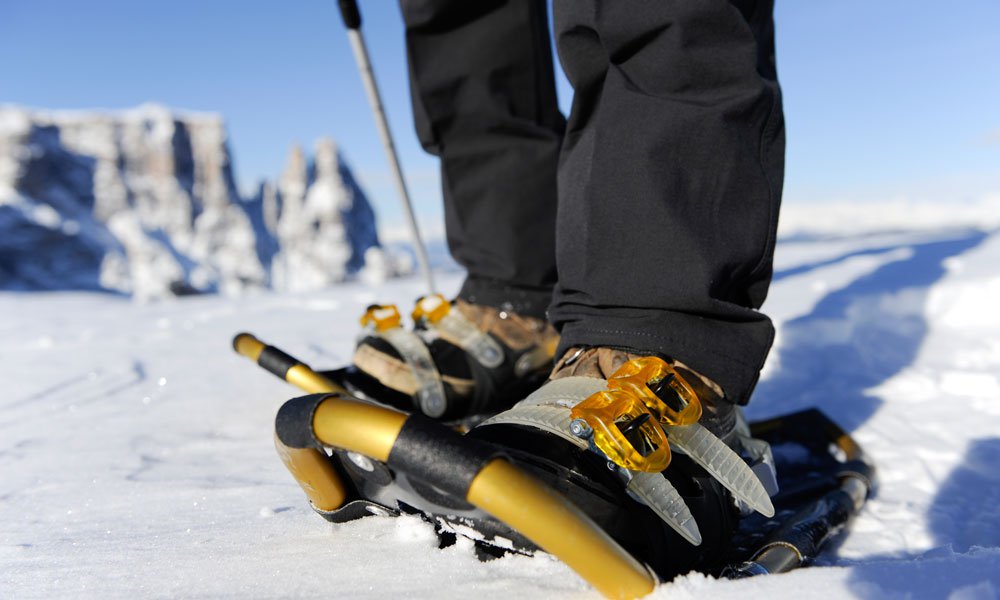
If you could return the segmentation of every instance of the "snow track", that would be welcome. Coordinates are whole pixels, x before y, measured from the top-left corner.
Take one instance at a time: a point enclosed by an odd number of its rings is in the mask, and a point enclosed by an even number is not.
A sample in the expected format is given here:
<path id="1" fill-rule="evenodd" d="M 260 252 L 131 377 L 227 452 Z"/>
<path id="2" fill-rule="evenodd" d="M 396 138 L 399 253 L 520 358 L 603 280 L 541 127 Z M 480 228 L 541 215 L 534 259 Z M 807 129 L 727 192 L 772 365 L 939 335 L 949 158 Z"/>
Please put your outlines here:
<path id="1" fill-rule="evenodd" d="M 0 583 L 0 598 L 273 597 L 584 598 L 597 596 L 566 567 L 546 557 L 511 557 L 482 565 L 465 542 L 439 552 L 431 529 L 415 518 L 374 518 L 334 527 L 314 515 L 270 446 L 274 410 L 297 392 L 231 353 L 229 339 L 246 329 L 320 367 L 340 365 L 349 357 L 362 308 L 375 299 L 408 305 L 421 290 L 416 279 L 371 287 L 352 285 L 312 294 L 269 294 L 241 299 L 202 297 L 142 306 L 114 296 L 84 293 L 0 294 Z M 787 575 L 730 583 L 692 574 L 658 588 L 655 598 L 837 597 L 996 598 L 1000 589 L 1000 271 L 1000 234 L 972 229 L 924 230 L 914 232 L 790 238 L 779 244 L 774 285 L 765 309 L 778 323 L 778 339 L 748 415 L 757 419 L 817 404 L 853 433 L 879 463 L 881 487 L 842 544 L 822 557 L 819 567 Z M 453 291 L 460 281 L 452 274 L 443 284 Z"/>

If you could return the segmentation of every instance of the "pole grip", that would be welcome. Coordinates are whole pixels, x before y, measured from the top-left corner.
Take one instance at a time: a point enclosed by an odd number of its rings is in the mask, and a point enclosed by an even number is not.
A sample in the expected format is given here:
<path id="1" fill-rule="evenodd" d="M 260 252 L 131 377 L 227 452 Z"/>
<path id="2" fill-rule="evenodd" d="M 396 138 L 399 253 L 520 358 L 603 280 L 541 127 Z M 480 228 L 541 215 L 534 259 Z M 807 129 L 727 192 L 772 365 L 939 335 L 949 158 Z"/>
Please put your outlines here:
<path id="1" fill-rule="evenodd" d="M 338 0 L 338 4 L 343 22 L 346 28 L 350 30 L 356 30 L 360 28 L 361 24 L 361 17 L 356 0 Z"/>

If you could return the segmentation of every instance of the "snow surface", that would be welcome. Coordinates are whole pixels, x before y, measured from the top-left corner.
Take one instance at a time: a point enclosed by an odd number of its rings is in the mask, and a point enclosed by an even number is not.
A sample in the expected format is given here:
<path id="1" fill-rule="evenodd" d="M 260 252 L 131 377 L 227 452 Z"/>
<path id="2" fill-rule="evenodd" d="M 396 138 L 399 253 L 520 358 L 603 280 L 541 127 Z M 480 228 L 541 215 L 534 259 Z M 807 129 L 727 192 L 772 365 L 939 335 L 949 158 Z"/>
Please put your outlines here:
<path id="1" fill-rule="evenodd" d="M 334 527 L 315 515 L 273 451 L 270 426 L 277 407 L 296 392 L 230 351 L 231 335 L 246 329 L 317 366 L 337 366 L 347 361 L 361 310 L 376 299 L 408 305 L 421 290 L 416 278 L 369 286 L 358 282 L 322 292 L 266 294 L 245 298 L 193 297 L 142 306 L 120 297 L 80 292 L 0 295 L 0 598 L 275 597 L 593 598 L 598 595 L 563 565 L 548 557 L 510 557 L 484 564 L 475 559 L 468 542 L 440 551 L 430 527 L 415 518 L 373 518 Z M 817 235 L 799 231 L 779 243 L 775 281 L 765 309 L 778 323 L 778 340 L 748 415 L 757 419 L 818 404 L 857 437 L 878 463 L 882 485 L 847 537 L 812 569 L 733 583 L 691 574 L 657 588 L 654 598 L 838 597 L 986 599 L 1000 592 L 1000 262 L 1000 236 L 992 229 L 937 227 L 828 229 Z M 447 292 L 458 288 L 457 274 L 441 274 Z"/>

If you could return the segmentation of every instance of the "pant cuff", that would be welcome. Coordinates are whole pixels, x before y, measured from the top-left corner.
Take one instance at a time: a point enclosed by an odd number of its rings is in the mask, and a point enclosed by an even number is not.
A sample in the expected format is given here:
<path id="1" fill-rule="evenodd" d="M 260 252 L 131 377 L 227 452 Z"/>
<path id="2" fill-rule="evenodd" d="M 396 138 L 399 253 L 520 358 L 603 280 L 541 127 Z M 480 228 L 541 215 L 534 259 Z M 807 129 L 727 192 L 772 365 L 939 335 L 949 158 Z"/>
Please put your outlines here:
<path id="1" fill-rule="evenodd" d="M 529 287 L 512 285 L 508 283 L 483 278 L 467 277 L 457 297 L 472 304 L 481 304 L 516 313 L 523 316 L 545 319 L 546 310 L 552 299 L 552 287 Z"/>

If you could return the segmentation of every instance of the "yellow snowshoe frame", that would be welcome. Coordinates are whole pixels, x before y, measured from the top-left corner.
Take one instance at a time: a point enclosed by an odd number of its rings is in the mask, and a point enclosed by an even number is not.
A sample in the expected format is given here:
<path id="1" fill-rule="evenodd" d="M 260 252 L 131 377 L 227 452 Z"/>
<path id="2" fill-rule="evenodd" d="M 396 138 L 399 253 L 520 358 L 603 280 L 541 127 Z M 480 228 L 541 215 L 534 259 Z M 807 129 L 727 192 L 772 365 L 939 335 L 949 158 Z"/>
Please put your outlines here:
<path id="1" fill-rule="evenodd" d="M 404 457 L 395 457 L 393 448 L 417 446 L 427 439 L 447 440 L 448 449 L 461 455 L 470 473 L 465 478 L 445 477 L 443 481 L 427 480 L 430 485 L 453 492 L 461 492 L 463 499 L 502 522 L 569 566 L 602 594 L 610 598 L 639 598 L 653 591 L 657 578 L 568 500 L 503 458 L 464 452 L 462 437 L 446 427 L 416 415 L 409 415 L 355 399 L 347 391 L 298 360 L 244 332 L 233 340 L 235 351 L 312 395 L 292 400 L 279 411 L 275 442 L 280 457 L 316 509 L 327 512 L 341 507 L 348 495 L 329 456 L 321 447 L 332 447 L 358 453 L 404 471 L 408 465 Z M 433 478 L 435 474 L 407 472 L 411 476 Z"/>

